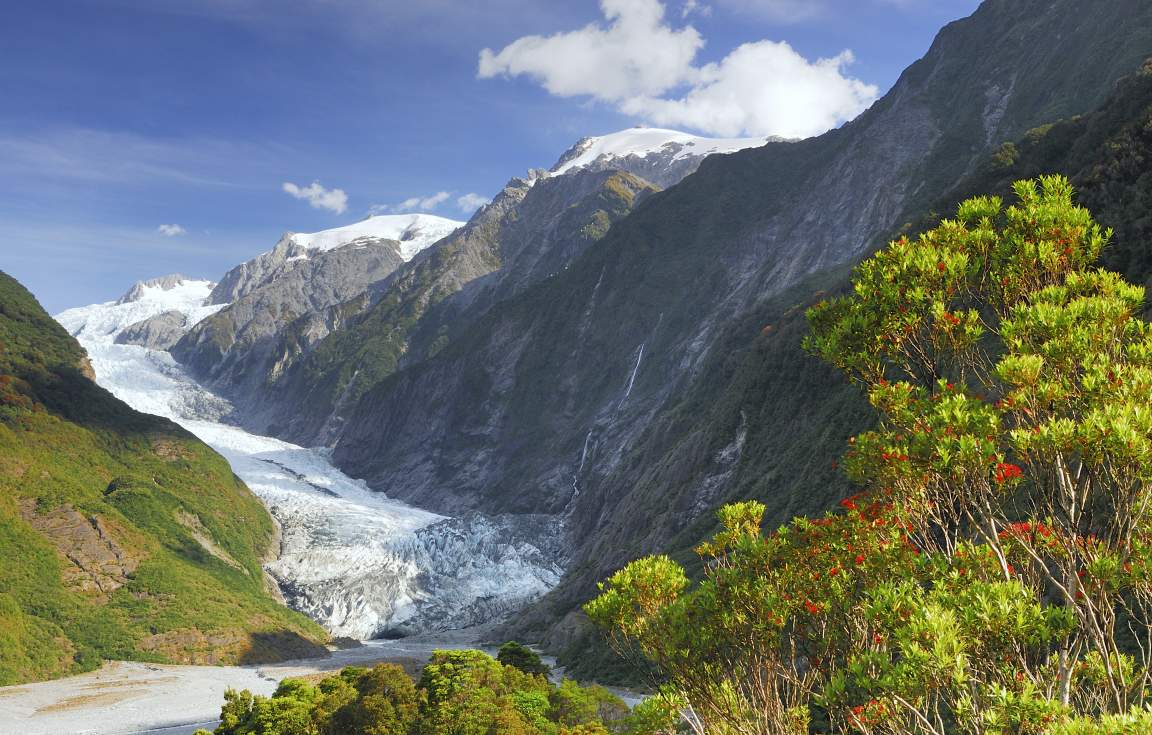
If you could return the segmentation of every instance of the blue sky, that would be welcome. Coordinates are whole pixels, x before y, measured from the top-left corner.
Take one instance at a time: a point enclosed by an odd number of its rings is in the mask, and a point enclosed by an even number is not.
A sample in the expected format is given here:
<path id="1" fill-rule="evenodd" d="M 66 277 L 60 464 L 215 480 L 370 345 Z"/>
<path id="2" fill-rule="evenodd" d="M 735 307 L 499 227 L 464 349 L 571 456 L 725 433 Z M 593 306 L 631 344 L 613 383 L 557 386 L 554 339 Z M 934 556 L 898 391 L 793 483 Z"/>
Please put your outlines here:
<path id="1" fill-rule="evenodd" d="M 434 212 L 466 220 L 458 201 L 467 194 L 490 196 L 509 178 L 531 167 L 547 167 L 578 138 L 649 122 L 718 135 L 809 134 L 839 123 L 892 85 L 902 69 L 925 52 L 940 25 L 973 12 L 978 0 L 602 0 L 152 0 L 42 0 L 8 4 L 0 31 L 0 267 L 25 283 L 51 311 L 114 298 L 136 280 L 172 272 L 211 278 L 272 245 L 285 230 L 313 231 L 356 221 L 368 213 L 445 192 Z M 286 182 L 306 190 L 319 181 L 317 207 L 284 191 Z"/>

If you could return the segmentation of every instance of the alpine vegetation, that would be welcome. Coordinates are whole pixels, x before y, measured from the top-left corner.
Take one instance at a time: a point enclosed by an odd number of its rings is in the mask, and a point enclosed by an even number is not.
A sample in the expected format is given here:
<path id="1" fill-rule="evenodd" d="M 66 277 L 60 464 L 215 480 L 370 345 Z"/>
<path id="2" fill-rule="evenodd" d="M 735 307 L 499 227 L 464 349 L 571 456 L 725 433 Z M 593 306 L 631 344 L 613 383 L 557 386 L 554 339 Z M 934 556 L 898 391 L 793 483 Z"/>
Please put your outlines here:
<path id="1" fill-rule="evenodd" d="M 997 197 L 976 197 L 961 204 L 956 216 L 915 239 L 903 237 L 856 267 L 850 292 L 809 309 L 812 333 L 805 344 L 863 388 L 878 418 L 874 428 L 852 438 L 842 466 L 862 492 L 841 502 L 842 510 L 762 533 L 763 504 L 743 501 L 720 510 L 721 532 L 698 547 L 704 579 L 693 587 L 682 567 L 663 556 L 644 558 L 611 577 L 585 609 L 621 651 L 642 655 L 655 666 L 664 699 L 680 708 L 685 724 L 700 733 L 968 733 L 1137 733 L 1152 729 L 1149 686 L 1152 678 L 1152 410 L 1152 326 L 1140 317 L 1146 292 L 1095 264 L 1110 235 L 1074 199 L 1067 179 L 1047 177 L 1015 184 L 1016 203 L 1006 208 Z"/>

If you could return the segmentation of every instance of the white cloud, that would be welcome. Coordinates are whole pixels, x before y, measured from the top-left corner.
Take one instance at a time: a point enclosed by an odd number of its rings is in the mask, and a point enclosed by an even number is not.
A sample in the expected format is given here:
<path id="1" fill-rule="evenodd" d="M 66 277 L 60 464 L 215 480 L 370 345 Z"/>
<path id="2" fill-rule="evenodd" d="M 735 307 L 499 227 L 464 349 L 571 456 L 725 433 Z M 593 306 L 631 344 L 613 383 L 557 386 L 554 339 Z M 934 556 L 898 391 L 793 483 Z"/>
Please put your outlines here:
<path id="1" fill-rule="evenodd" d="M 848 50 L 835 57 L 809 62 L 784 42 L 761 41 L 742 45 L 719 63 L 707 65 L 700 70 L 700 81 L 685 95 L 679 98 L 636 98 L 622 103 L 621 110 L 628 114 L 644 118 L 658 125 L 688 127 L 723 136 L 737 136 L 743 134 L 776 135 L 788 138 L 801 138 L 821 133 L 858 114 L 877 98 L 877 87 L 846 76 L 843 68 L 854 60 Z"/>
<path id="2" fill-rule="evenodd" d="M 173 237 L 187 234 L 187 230 L 182 226 L 178 224 L 161 224 L 157 229 L 158 233 L 167 237 Z"/>
<path id="3" fill-rule="evenodd" d="M 302 187 L 290 182 L 283 182 L 282 187 L 283 191 L 298 199 L 305 200 L 314 208 L 321 209 L 326 209 L 337 214 L 343 214 L 347 209 L 347 193 L 340 188 L 325 189 L 318 181 L 314 181 L 310 186 Z"/>
<path id="4" fill-rule="evenodd" d="M 593 24 L 572 32 L 521 38 L 497 53 L 487 48 L 479 54 L 479 78 L 524 75 L 537 80 L 551 94 L 562 97 L 583 96 L 614 104 L 622 113 L 656 124 L 689 127 L 709 134 L 802 137 L 817 135 L 859 114 L 877 98 L 878 88 L 845 75 L 845 69 L 854 59 L 848 50 L 832 58 L 809 61 L 784 42 L 765 41 L 740 45 L 719 62 L 702 65 L 695 64 L 696 54 L 705 42 L 693 27 L 673 28 L 665 21 L 665 7 L 660 0 L 600 0 L 607 26 Z M 757 0 L 758 5 L 781 12 L 804 5 L 792 0 Z M 698 4 L 689 0 L 683 10 L 697 9 Z"/>
<path id="5" fill-rule="evenodd" d="M 681 12 L 681 17 L 686 18 L 694 14 L 705 17 L 710 16 L 712 11 L 712 7 L 698 0 L 685 0 Z"/>
<path id="6" fill-rule="evenodd" d="M 704 41 L 692 26 L 677 30 L 664 23 L 665 6 L 658 0 L 601 0 L 601 9 L 609 25 L 591 24 L 579 30 L 550 36 L 525 36 L 497 52 L 485 48 L 480 54 L 478 74 L 480 78 L 526 75 L 537 80 L 552 94 L 563 97 L 588 95 L 601 100 L 620 101 L 640 95 L 659 95 L 683 83 L 692 72 L 692 62 Z"/>
<path id="7" fill-rule="evenodd" d="M 469 214 L 474 212 L 491 201 L 490 198 L 474 193 L 468 193 L 458 198 L 456 202 L 459 209 L 463 212 Z"/>
<path id="8" fill-rule="evenodd" d="M 397 204 L 379 204 L 371 206 L 369 210 L 371 214 L 393 213 L 402 213 L 418 211 L 432 211 L 451 198 L 452 194 L 446 191 L 441 191 L 428 196 L 417 196 L 411 197 Z"/>

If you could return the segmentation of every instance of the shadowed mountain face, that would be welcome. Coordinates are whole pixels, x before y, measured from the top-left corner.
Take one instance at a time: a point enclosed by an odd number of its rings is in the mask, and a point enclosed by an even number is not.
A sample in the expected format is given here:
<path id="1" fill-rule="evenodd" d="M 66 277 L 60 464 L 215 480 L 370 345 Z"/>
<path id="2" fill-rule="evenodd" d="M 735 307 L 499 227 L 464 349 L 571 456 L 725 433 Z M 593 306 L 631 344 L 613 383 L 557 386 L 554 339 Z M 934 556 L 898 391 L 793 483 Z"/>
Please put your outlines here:
<path id="1" fill-rule="evenodd" d="M 496 302 L 462 328 L 443 330 L 435 349 L 397 359 L 398 370 L 344 403 L 345 420 L 320 438 L 335 439 L 334 460 L 345 470 L 394 496 L 437 510 L 558 514 L 565 517 L 574 548 L 568 579 L 540 609 L 548 622 L 590 593 L 592 582 L 639 553 L 657 550 L 707 524 L 711 509 L 736 495 L 770 496 L 771 522 L 824 507 L 843 487 L 830 465 L 840 443 L 866 416 L 848 392 L 839 404 L 813 402 L 821 393 L 846 391 L 831 373 L 793 349 L 777 364 L 752 361 L 761 339 L 798 341 L 803 331 L 799 308 L 842 279 L 844 269 L 910 218 L 935 203 L 996 147 L 1043 123 L 1092 110 L 1152 51 L 1152 5 L 1131 0 L 1096 3 L 1088 16 L 1077 1 L 986 2 L 974 16 L 944 28 L 926 57 L 909 68 L 889 94 L 858 120 L 817 138 L 709 158 L 682 183 L 649 198 L 561 272 Z M 785 379 L 748 373 L 749 366 L 790 372 Z"/>

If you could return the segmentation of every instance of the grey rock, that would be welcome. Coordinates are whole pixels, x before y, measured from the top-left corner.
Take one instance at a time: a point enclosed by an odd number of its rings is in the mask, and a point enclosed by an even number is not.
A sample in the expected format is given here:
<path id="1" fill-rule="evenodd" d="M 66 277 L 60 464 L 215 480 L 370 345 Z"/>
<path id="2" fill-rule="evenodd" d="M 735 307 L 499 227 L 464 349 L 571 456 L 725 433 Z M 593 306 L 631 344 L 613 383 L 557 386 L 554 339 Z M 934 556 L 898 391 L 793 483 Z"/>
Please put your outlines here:
<path id="1" fill-rule="evenodd" d="M 168 311 L 160 314 L 127 327 L 116 336 L 115 343 L 136 345 L 158 350 L 168 350 L 180 340 L 190 327 L 187 317 L 184 313 L 177 311 Z"/>

